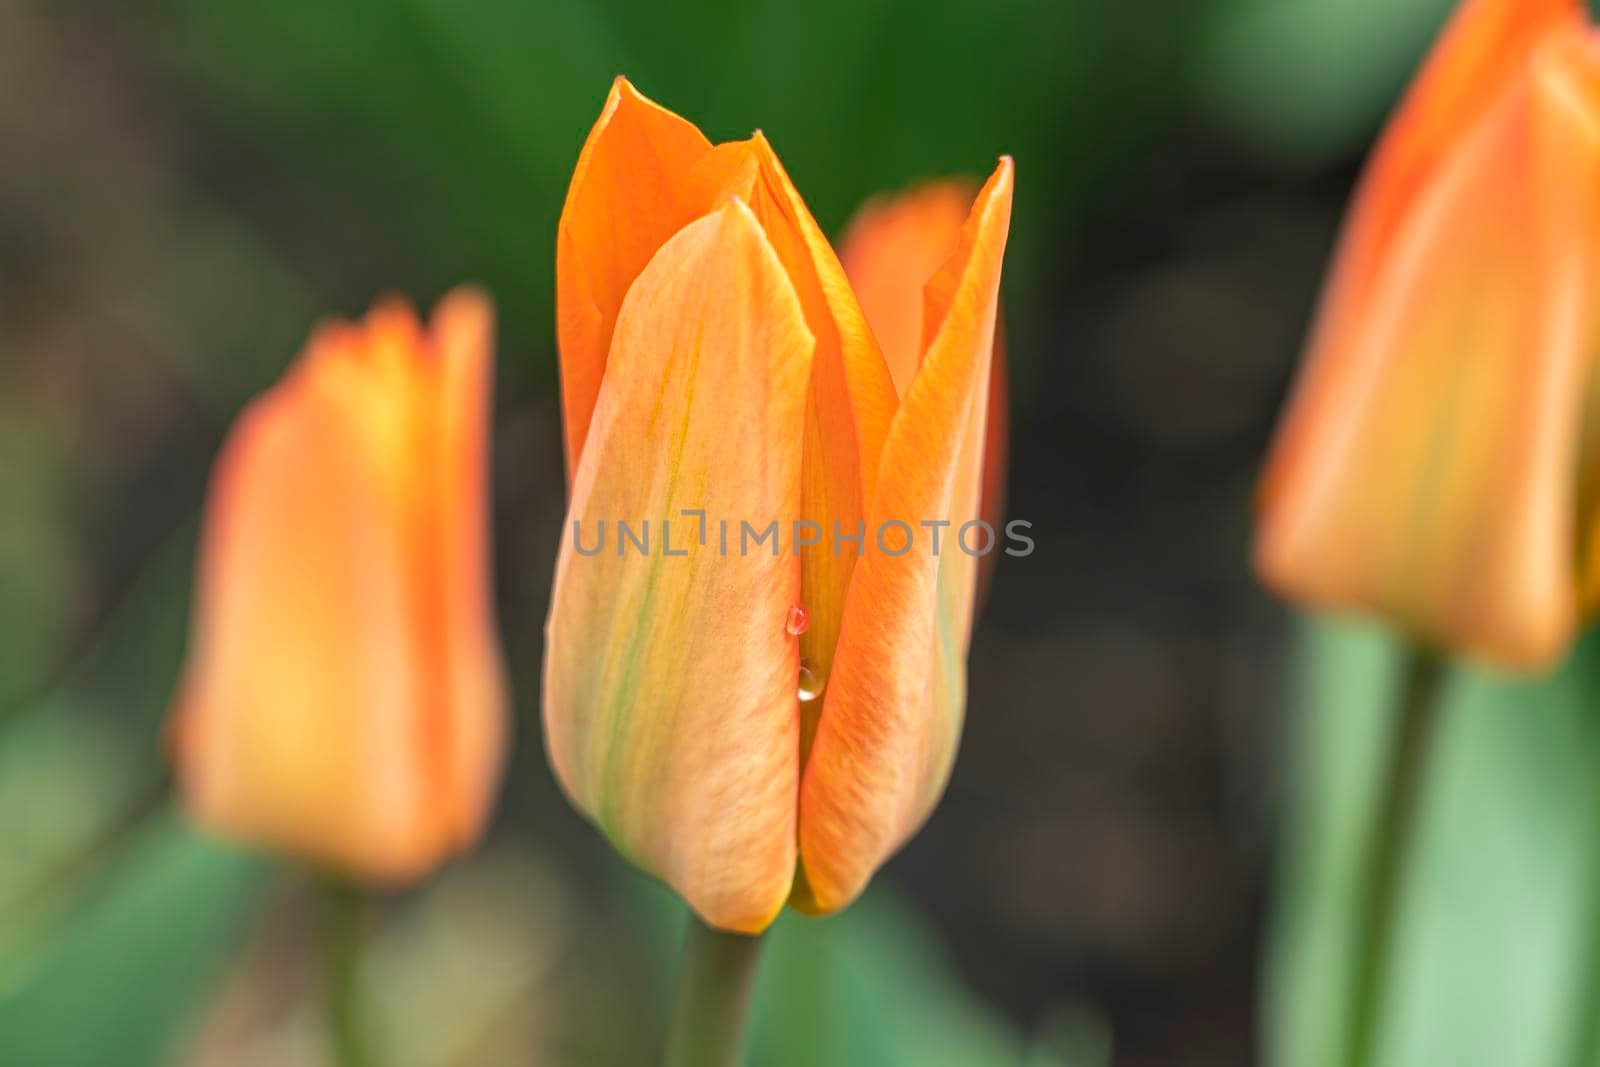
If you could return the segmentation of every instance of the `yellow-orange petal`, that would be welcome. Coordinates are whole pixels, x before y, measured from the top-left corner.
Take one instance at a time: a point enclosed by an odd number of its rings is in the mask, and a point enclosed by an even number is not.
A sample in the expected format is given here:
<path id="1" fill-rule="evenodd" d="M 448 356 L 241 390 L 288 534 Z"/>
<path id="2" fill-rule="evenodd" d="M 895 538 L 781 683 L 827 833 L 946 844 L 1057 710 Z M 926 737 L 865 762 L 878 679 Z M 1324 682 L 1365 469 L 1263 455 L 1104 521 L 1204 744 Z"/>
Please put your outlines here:
<path id="1" fill-rule="evenodd" d="M 662 244 L 689 222 L 712 209 L 702 186 L 690 180 L 712 145 L 695 126 L 638 93 L 624 77 L 616 78 L 602 111 L 579 156 L 558 227 L 557 262 L 557 325 L 569 482 L 578 464 L 604 373 L 617 315 L 630 285 Z"/>
<path id="2" fill-rule="evenodd" d="M 839 259 L 882 350 L 899 396 L 905 396 L 927 345 L 931 340 L 924 328 L 925 287 L 955 251 L 974 199 L 976 185 L 963 180 L 930 182 L 907 192 L 870 200 L 851 221 L 840 243 Z M 978 514 L 992 527 L 998 529 L 1002 521 L 1009 424 L 1006 361 L 1003 325 L 997 315 L 995 346 L 991 364 L 983 461 L 982 503 Z M 979 564 L 979 602 L 988 585 L 998 553 L 982 557 Z"/>
<path id="3" fill-rule="evenodd" d="M 1581 0 L 1466 0 L 1449 22 L 1372 153 L 1350 209 L 1326 283 L 1304 363 L 1278 434 L 1278 446 L 1262 477 L 1262 493 L 1269 496 L 1287 468 L 1281 457 L 1304 449 L 1303 441 L 1333 434 L 1340 410 L 1314 398 L 1347 388 L 1373 374 L 1383 356 L 1346 335 L 1362 317 L 1399 232 L 1469 131 L 1486 116 L 1510 85 L 1518 80 L 1537 44 L 1553 31 L 1564 27 L 1575 32 L 1585 21 Z"/>
<path id="4" fill-rule="evenodd" d="M 842 907 L 858 896 L 878 866 L 920 826 L 944 788 L 959 736 L 965 692 L 965 649 L 976 561 L 951 544 L 952 529 L 944 532 L 939 556 L 932 554 L 932 530 L 921 523 L 976 514 L 983 425 L 1003 253 L 1009 228 L 1013 167 L 1005 158 L 976 200 L 954 256 L 926 288 L 931 342 L 889 430 L 869 519 L 869 543 L 851 578 L 838 650 L 814 744 L 801 781 L 799 838 L 805 888 L 796 905 L 824 913 Z M 890 523 L 907 523 L 913 540 L 905 552 L 906 533 Z"/>
<path id="5" fill-rule="evenodd" d="M 1261 495 L 1256 560 L 1263 579 L 1287 596 L 1319 605 L 1370 610 L 1400 622 L 1426 639 L 1514 668 L 1544 667 L 1563 652 L 1577 623 L 1575 512 L 1583 397 L 1596 337 L 1596 258 L 1600 187 L 1600 53 L 1589 31 L 1565 27 L 1550 32 L 1486 117 L 1462 136 L 1399 222 L 1361 302 L 1338 309 L 1346 318 L 1319 331 L 1310 359 L 1319 372 L 1301 388 Z"/>
<path id="6" fill-rule="evenodd" d="M 1372 195 L 1363 197 L 1346 239 L 1354 259 L 1353 274 L 1368 282 L 1372 276 L 1360 264 L 1383 254 L 1417 198 L 1469 128 L 1491 110 L 1506 86 L 1515 81 L 1532 53 L 1551 31 L 1564 28 L 1576 32 L 1586 21 L 1582 0 L 1466 0 L 1446 27 L 1377 148 L 1362 184 Z"/>
<path id="7" fill-rule="evenodd" d="M 801 518 L 813 524 L 801 549 L 803 601 L 812 621 L 800 639 L 801 654 L 815 686 L 825 686 L 830 673 L 851 573 L 859 553 L 850 537 L 864 524 L 876 483 L 883 442 L 898 402 L 887 363 L 843 267 L 766 138 L 759 132 L 746 141 L 719 145 L 701 166 L 699 181 L 714 196 L 739 195 L 750 205 L 795 286 L 816 344 L 805 423 Z M 819 706 L 808 700 L 803 710 L 803 750 L 809 747 Z"/>
<path id="8" fill-rule="evenodd" d="M 544 709 L 547 749 L 558 777 L 574 804 L 600 825 L 623 854 L 673 887 L 709 924 L 746 933 L 762 930 L 781 908 L 794 874 L 799 733 L 797 643 L 785 626 L 800 593 L 800 564 L 788 549 L 790 527 L 799 514 L 802 425 L 814 342 L 793 284 L 749 207 L 731 200 L 666 243 L 636 280 L 619 314 L 608 371 L 573 489 L 547 628 Z M 647 554 L 615 540 L 617 521 L 650 522 L 656 539 Z M 775 555 L 760 547 L 741 549 L 741 521 L 760 531 L 777 522 L 784 548 Z M 703 509 L 712 526 L 702 544 L 696 518 L 681 516 L 682 509 Z M 725 553 L 716 524 L 723 517 L 735 526 Z M 612 534 L 597 555 L 593 551 L 603 521 Z M 660 539 L 665 518 L 671 545 Z"/>
<path id="9" fill-rule="evenodd" d="M 486 431 L 490 360 L 490 312 L 485 298 L 465 289 L 445 299 L 426 334 L 404 306 L 381 304 L 363 324 L 323 326 L 286 379 L 252 404 L 233 428 L 215 470 L 206 509 L 190 651 L 173 714 L 174 761 L 186 806 L 198 820 L 229 836 L 274 845 L 366 879 L 392 882 L 415 877 L 477 838 L 486 816 L 503 749 L 503 680 L 490 603 L 486 514 Z"/>

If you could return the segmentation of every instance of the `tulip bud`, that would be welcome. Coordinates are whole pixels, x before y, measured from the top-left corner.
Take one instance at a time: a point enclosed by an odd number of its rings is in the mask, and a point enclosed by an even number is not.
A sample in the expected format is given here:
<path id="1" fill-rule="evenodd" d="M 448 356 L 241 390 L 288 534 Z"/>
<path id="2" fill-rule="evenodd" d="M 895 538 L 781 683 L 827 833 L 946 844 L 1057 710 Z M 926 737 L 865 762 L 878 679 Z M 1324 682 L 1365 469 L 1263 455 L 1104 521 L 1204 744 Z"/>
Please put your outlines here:
<path id="1" fill-rule="evenodd" d="M 1600 232 L 1600 44 L 1576 0 L 1469 0 L 1456 15 L 1376 149 L 1347 222 L 1300 377 L 1261 485 L 1256 563 L 1265 581 L 1286 596 L 1318 606 L 1371 612 L 1396 622 L 1423 640 L 1520 670 L 1547 666 L 1568 647 L 1587 599 L 1578 535 L 1594 525 L 1579 490 L 1593 448 L 1582 444 L 1596 336 L 1596 261 Z"/>
<path id="2" fill-rule="evenodd" d="M 281 848 L 363 880 L 397 882 L 416 878 L 477 840 L 487 816 L 503 756 L 505 695 L 492 611 L 487 503 L 488 427 L 492 364 L 492 311 L 484 295 L 460 289 L 442 300 L 427 328 L 401 303 L 380 303 L 361 324 L 323 324 L 283 380 L 251 404 L 235 423 L 216 464 L 205 513 L 190 649 L 171 723 L 174 761 L 185 805 L 196 820 L 227 836 Z"/>
<path id="3" fill-rule="evenodd" d="M 743 932 L 761 931 L 789 899 L 811 911 L 845 906 L 933 808 L 953 760 L 964 703 L 965 648 L 973 592 L 972 569 L 963 563 L 943 573 L 920 528 L 913 552 L 881 552 L 874 533 L 886 521 L 952 520 L 976 513 L 1000 263 L 1009 223 L 1012 164 L 1004 159 L 926 280 L 927 316 L 902 393 L 841 265 L 764 137 L 714 147 L 692 125 L 645 99 L 619 78 L 579 158 L 557 236 L 558 322 L 571 495 L 547 629 L 543 706 L 548 754 L 566 793 L 626 856 L 676 889 L 710 925 Z M 624 543 L 618 524 L 654 527 L 654 546 Z M 748 532 L 771 529 L 779 542 L 750 544 Z"/>

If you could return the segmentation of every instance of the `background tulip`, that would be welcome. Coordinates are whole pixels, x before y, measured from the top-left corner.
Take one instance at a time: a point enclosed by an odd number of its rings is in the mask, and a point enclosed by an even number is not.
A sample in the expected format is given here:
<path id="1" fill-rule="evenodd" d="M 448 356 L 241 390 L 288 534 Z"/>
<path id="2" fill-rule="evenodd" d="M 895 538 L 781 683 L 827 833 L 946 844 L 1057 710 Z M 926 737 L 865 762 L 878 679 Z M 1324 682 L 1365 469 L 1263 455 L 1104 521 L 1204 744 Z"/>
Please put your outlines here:
<path id="1" fill-rule="evenodd" d="M 1573 0 L 1472 0 L 1460 9 L 1376 151 L 1351 212 L 1300 378 L 1261 486 L 1257 566 L 1266 581 L 1285 595 L 1319 605 L 1370 611 L 1396 621 L 1422 639 L 1522 670 L 1547 666 L 1565 651 L 1594 584 L 1585 537 L 1594 523 L 1590 446 L 1583 441 L 1597 324 L 1596 270 L 1600 231 L 1600 44 Z"/>
<path id="2" fill-rule="evenodd" d="M 241 414 L 215 467 L 207 510 L 189 655 L 171 723 L 174 759 L 186 806 L 197 820 L 230 837 L 270 844 L 358 878 L 387 882 L 413 879 L 476 840 L 486 818 L 502 761 L 504 696 L 490 594 L 486 487 L 493 315 L 484 295 L 460 289 L 443 300 L 425 329 L 401 303 L 380 303 L 362 323 L 321 325 L 288 376 Z"/>
<path id="3" fill-rule="evenodd" d="M 926 529 L 903 557 L 877 552 L 871 532 L 887 520 L 952 520 L 977 514 L 997 288 L 1010 211 L 1011 163 L 1003 160 L 928 282 L 928 319 L 902 394 L 840 264 L 763 136 L 714 147 L 695 129 L 618 80 L 579 159 L 558 234 L 558 314 L 572 494 L 547 631 L 544 710 L 549 757 L 568 794 L 629 857 L 673 886 L 710 925 L 749 933 L 764 929 L 789 897 L 808 910 L 831 911 L 849 902 L 934 805 L 953 759 L 964 697 L 964 660 L 975 568 L 960 552 L 933 556 Z M 691 543 L 688 560 L 610 550 L 588 557 L 575 551 L 574 534 L 607 523 L 669 520 L 684 537 L 696 529 L 683 511 L 785 531 L 778 556 Z M 864 543 L 789 544 L 794 521 L 811 521 L 827 535 L 868 530 Z M 808 625 L 788 625 L 798 604 Z"/>

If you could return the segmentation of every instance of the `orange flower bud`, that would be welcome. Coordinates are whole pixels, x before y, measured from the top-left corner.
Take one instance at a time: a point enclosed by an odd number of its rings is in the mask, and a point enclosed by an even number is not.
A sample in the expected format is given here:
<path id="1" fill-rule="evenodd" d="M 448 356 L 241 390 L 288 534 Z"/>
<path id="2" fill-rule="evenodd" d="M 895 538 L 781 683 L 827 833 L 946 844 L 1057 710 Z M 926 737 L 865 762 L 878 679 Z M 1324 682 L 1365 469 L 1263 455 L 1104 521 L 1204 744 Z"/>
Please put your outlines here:
<path id="1" fill-rule="evenodd" d="M 392 883 L 417 878 L 479 837 L 497 781 L 504 743 L 504 689 L 492 611 L 487 503 L 488 427 L 492 366 L 492 312 L 486 296 L 461 289 L 442 300 L 427 328 L 401 303 L 381 303 L 361 323 L 321 325 L 283 381 L 253 402 L 237 421 L 215 466 L 206 510 L 189 655 L 171 721 L 174 759 L 185 805 L 197 820 L 230 837 L 278 846 L 362 879 Z"/>
<path id="2" fill-rule="evenodd" d="M 1260 488 L 1256 562 L 1263 579 L 1285 595 L 1314 605 L 1368 611 L 1396 621 L 1419 637 L 1513 668 L 1543 668 L 1563 653 L 1590 598 L 1580 535 L 1595 526 L 1586 471 L 1596 458 L 1582 442 L 1596 336 L 1596 257 L 1600 248 L 1600 43 L 1576 0 L 1467 0 L 1446 31 L 1375 152 L 1347 223 L 1303 368 Z"/>
<path id="3" fill-rule="evenodd" d="M 789 898 L 811 911 L 844 907 L 930 812 L 949 772 L 959 734 L 975 569 L 970 559 L 930 553 L 923 520 L 950 521 L 946 545 L 978 507 L 1000 264 L 1009 223 L 1012 164 L 1004 159 L 932 264 L 908 264 L 926 283 L 927 313 L 900 388 L 839 261 L 763 136 L 719 146 L 618 79 L 579 159 L 559 228 L 557 270 L 563 401 L 572 492 L 547 631 L 544 710 L 548 755 L 567 794 L 629 858 L 671 885 L 713 926 L 752 933 L 765 927 Z M 912 524 L 916 551 L 883 552 L 873 534 L 888 520 Z M 777 543 L 750 545 L 747 531 L 778 530 Z M 654 545 L 637 543 L 642 524 L 654 527 Z"/>

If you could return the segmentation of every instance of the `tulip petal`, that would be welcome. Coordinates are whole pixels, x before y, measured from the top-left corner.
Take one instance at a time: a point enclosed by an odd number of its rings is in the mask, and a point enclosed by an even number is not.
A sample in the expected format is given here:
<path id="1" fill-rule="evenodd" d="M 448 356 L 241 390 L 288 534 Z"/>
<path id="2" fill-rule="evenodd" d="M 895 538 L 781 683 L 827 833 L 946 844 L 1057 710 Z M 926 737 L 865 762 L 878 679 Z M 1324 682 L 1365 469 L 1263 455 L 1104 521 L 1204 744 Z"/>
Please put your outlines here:
<path id="1" fill-rule="evenodd" d="M 489 482 L 492 375 L 493 313 L 487 297 L 474 289 L 461 289 L 447 296 L 434 311 L 429 332 L 436 366 L 440 449 L 437 454 L 439 485 L 436 501 L 421 504 L 440 545 L 425 558 L 440 560 L 440 573 L 427 587 L 437 591 L 434 612 L 444 639 L 439 642 L 444 705 L 435 721 L 445 725 L 430 744 L 444 780 L 440 793 L 453 801 L 442 814 L 446 838 L 463 844 L 475 838 L 489 816 L 506 744 L 504 670 L 496 627 L 492 584 Z"/>
<path id="2" fill-rule="evenodd" d="M 938 557 L 931 550 L 932 531 L 921 522 L 976 513 L 982 434 L 1001 269 L 1012 197 L 1012 163 L 1005 158 L 978 197 L 955 254 L 928 286 L 926 323 L 933 338 L 889 430 L 869 519 L 868 545 L 852 576 L 835 662 L 814 744 L 803 772 L 800 805 L 800 848 L 804 879 L 794 902 L 805 910 L 830 911 L 847 905 L 864 887 L 874 870 L 919 827 L 944 788 L 958 739 L 964 703 L 964 656 L 973 590 L 974 562 L 945 540 Z M 894 521 L 907 524 L 915 541 L 910 545 Z"/>
<path id="3" fill-rule="evenodd" d="M 859 554 L 852 537 L 864 523 L 876 481 L 883 442 L 898 402 L 889 368 L 841 264 L 765 137 L 758 132 L 750 140 L 719 145 L 702 168 L 709 181 L 721 181 L 715 195 L 741 195 L 755 213 L 799 294 L 809 328 L 817 340 L 806 419 L 801 518 L 813 524 L 814 543 L 801 546 L 803 602 L 811 618 L 810 628 L 801 636 L 801 655 L 815 687 L 825 686 L 830 673 L 851 573 Z M 820 707 L 812 700 L 803 707 L 803 749 L 808 748 Z M 845 536 L 834 538 L 835 527 Z"/>
<path id="4" fill-rule="evenodd" d="M 1499 102 L 1459 143 L 1397 226 L 1362 305 L 1327 311 L 1349 316 L 1320 330 L 1310 359 L 1321 368 L 1313 386 L 1303 384 L 1261 495 L 1257 566 L 1266 581 L 1291 597 L 1326 606 L 1369 609 L 1406 624 L 1415 633 L 1513 668 L 1540 668 L 1561 654 L 1576 625 L 1575 477 L 1584 391 L 1595 336 L 1596 220 L 1600 218 L 1600 101 L 1596 39 L 1581 30 L 1557 30 L 1538 48 L 1528 66 L 1508 83 Z"/>
<path id="5" fill-rule="evenodd" d="M 955 251 L 977 188 L 963 180 L 933 182 L 908 192 L 871 201 L 852 220 L 840 245 L 840 260 L 883 352 L 899 396 L 905 396 L 929 339 L 924 330 L 924 288 Z M 1008 384 L 1002 323 L 997 319 L 995 346 L 991 362 L 983 464 L 981 518 L 996 530 L 1002 522 L 1008 433 Z M 999 554 L 994 552 L 980 559 L 978 601 L 982 601 Z"/>
<path id="6" fill-rule="evenodd" d="M 1349 277 L 1352 300 L 1365 298 L 1361 286 L 1372 279 L 1374 261 L 1384 255 L 1410 209 L 1446 160 L 1464 132 L 1492 109 L 1504 86 L 1512 82 L 1544 36 L 1563 26 L 1574 31 L 1583 25 L 1585 15 L 1582 0 L 1467 0 L 1448 24 L 1377 149 L 1362 181 L 1362 193 L 1343 242 L 1342 254 L 1352 262 L 1341 273 Z"/>
<path id="7" fill-rule="evenodd" d="M 618 318 L 608 371 L 574 485 L 547 629 L 544 710 L 548 751 L 558 777 L 576 806 L 600 825 L 622 853 L 675 888 L 708 923 L 744 933 L 763 929 L 781 908 L 794 875 L 799 732 L 797 643 L 784 626 L 800 594 L 800 565 L 793 553 L 720 546 L 715 525 L 700 542 L 695 518 L 680 520 L 680 509 L 703 509 L 714 525 L 720 517 L 788 530 L 800 512 L 801 435 L 814 342 L 794 287 L 749 207 L 732 201 L 670 239 L 635 281 Z M 666 557 L 664 541 L 647 555 L 615 543 L 587 556 L 601 523 L 671 520 L 672 549 L 688 557 Z"/>
<path id="8" fill-rule="evenodd" d="M 1467 0 L 1451 19 L 1373 153 L 1354 198 L 1319 309 L 1308 352 L 1278 436 L 1279 446 L 1264 474 L 1261 492 L 1268 497 L 1290 468 L 1281 457 L 1303 450 L 1307 441 L 1333 433 L 1342 408 L 1313 399 L 1349 387 L 1373 374 L 1382 354 L 1358 347 L 1345 331 L 1355 329 L 1403 223 L 1470 127 L 1483 118 L 1547 33 L 1560 27 L 1579 28 L 1585 19 L 1580 0 Z"/>
<path id="9" fill-rule="evenodd" d="M 485 816 L 499 761 L 503 715 L 500 663 L 489 610 L 483 443 L 489 368 L 489 310 L 482 298 L 464 291 L 443 302 L 431 342 L 406 308 L 380 305 L 362 326 L 324 326 L 289 376 L 241 415 L 218 461 L 207 506 L 191 649 L 174 714 L 175 757 L 187 805 L 198 819 L 228 834 L 284 847 L 371 880 L 410 880 L 476 837 Z"/>
<path id="10" fill-rule="evenodd" d="M 977 188 L 963 181 L 940 181 L 904 193 L 868 201 L 850 223 L 840 244 L 840 260 L 887 362 L 898 396 L 905 397 L 928 342 L 923 323 L 925 285 L 953 254 L 972 205 Z"/>
<path id="11" fill-rule="evenodd" d="M 557 322 L 569 482 L 581 455 L 604 372 L 616 319 L 630 284 L 665 241 L 713 206 L 689 179 L 712 146 L 695 126 L 639 94 L 625 78 L 616 78 L 604 107 L 579 156 L 558 227 L 557 268 Z"/>

